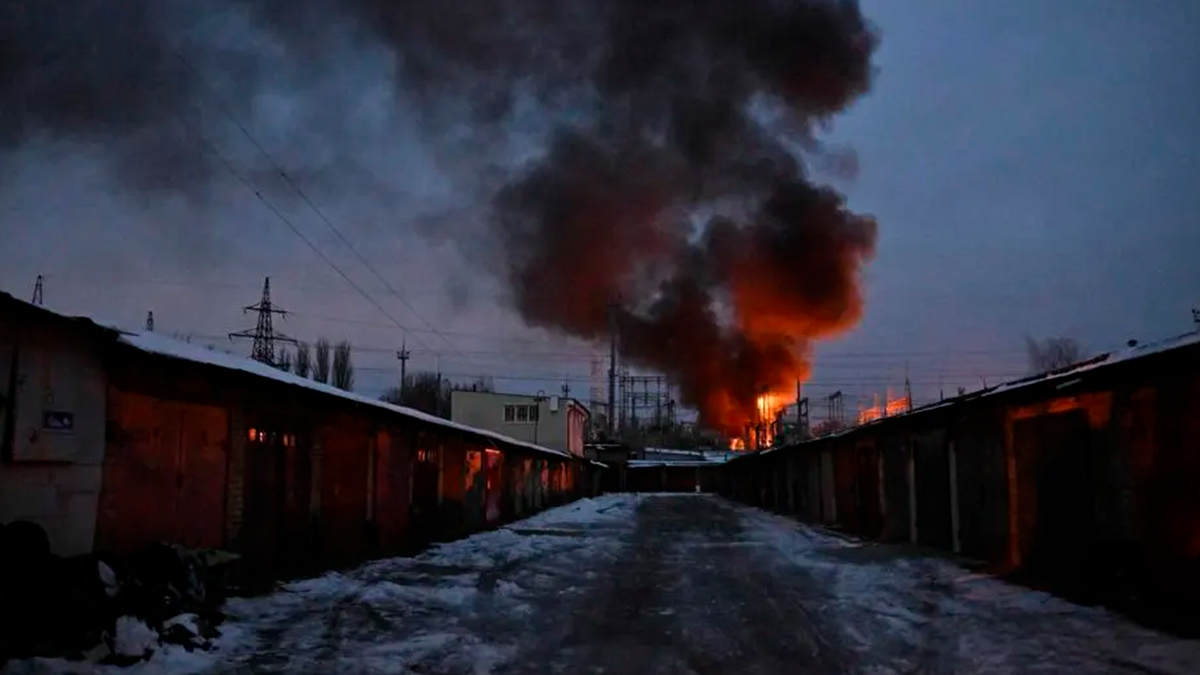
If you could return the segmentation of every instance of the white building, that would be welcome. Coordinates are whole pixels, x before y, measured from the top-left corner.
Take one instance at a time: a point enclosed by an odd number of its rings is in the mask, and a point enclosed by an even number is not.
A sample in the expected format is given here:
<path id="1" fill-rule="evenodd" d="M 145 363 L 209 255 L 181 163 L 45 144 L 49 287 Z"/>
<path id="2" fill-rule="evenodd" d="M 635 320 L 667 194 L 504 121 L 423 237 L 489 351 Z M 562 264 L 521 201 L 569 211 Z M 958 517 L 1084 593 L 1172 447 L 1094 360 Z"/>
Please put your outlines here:
<path id="1" fill-rule="evenodd" d="M 500 433 L 516 439 L 564 451 L 582 457 L 588 422 L 590 415 L 588 409 L 575 399 L 557 396 L 542 396 L 454 390 L 451 395 L 451 419 L 455 422 Z"/>

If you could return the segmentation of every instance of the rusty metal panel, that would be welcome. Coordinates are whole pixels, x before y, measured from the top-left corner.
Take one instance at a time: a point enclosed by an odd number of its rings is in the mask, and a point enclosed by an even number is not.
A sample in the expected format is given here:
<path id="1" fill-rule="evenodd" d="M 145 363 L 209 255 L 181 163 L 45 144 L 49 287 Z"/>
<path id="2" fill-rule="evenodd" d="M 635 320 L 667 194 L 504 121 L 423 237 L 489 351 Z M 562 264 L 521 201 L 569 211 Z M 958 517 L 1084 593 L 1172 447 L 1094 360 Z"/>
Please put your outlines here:
<path id="1" fill-rule="evenodd" d="M 883 466 L 883 491 L 885 503 L 883 509 L 886 517 L 881 536 L 884 541 L 908 541 L 913 516 L 910 512 L 910 489 L 908 477 L 909 443 L 907 435 L 901 432 L 895 432 L 881 439 Z"/>
<path id="2" fill-rule="evenodd" d="M 509 519 L 519 517 L 523 514 L 525 489 L 524 466 L 524 461 L 510 452 L 504 456 L 507 497 L 504 503 L 504 517 Z"/>
<path id="3" fill-rule="evenodd" d="M 527 513 L 537 509 L 537 493 L 536 478 L 537 466 L 533 460 L 527 458 L 522 460 L 522 469 L 521 474 L 523 482 L 522 494 L 523 504 L 523 512 Z"/>
<path id="4" fill-rule="evenodd" d="M 1090 425 L 1086 410 L 1076 409 L 1016 420 L 1013 425 L 1013 441 L 1018 473 L 1018 529 L 1021 558 L 1027 570 L 1038 576 L 1059 577 L 1082 575 L 1091 557 L 1090 552 L 1095 542 L 1095 513 L 1089 449 Z"/>
<path id="5" fill-rule="evenodd" d="M 411 454 L 411 490 L 409 520 L 410 543 L 415 546 L 422 546 L 436 539 L 439 531 L 440 461 L 440 452 L 431 435 L 422 433 L 417 436 L 416 447 Z"/>
<path id="6" fill-rule="evenodd" d="M 402 552 L 406 546 L 410 502 L 409 495 L 409 449 L 402 434 L 382 432 L 377 435 L 376 469 L 374 474 L 376 479 L 374 512 L 378 535 L 379 552 L 385 555 L 393 555 Z"/>
<path id="7" fill-rule="evenodd" d="M 843 442 L 834 442 L 833 447 L 833 472 L 835 496 L 837 507 L 836 517 L 838 524 L 850 531 L 857 532 L 859 512 L 858 496 L 856 489 L 856 480 L 857 468 L 853 446 Z"/>
<path id="8" fill-rule="evenodd" d="M 864 536 L 874 538 L 881 534 L 883 523 L 883 513 L 880 498 L 879 452 L 874 439 L 859 443 L 853 451 L 856 465 L 855 493 L 857 517 L 856 530 Z"/>
<path id="9" fill-rule="evenodd" d="M 155 398 L 114 391 L 109 396 L 106 452 L 98 511 L 96 535 L 96 548 L 122 554 L 132 553 L 149 541 L 170 539 L 174 533 L 174 509 L 176 485 L 179 475 L 178 440 L 159 424 L 163 414 L 161 402 Z"/>
<path id="10" fill-rule="evenodd" d="M 226 481 L 229 441 L 229 423 L 227 410 L 219 407 L 187 404 L 180 406 L 181 433 L 180 478 L 176 506 L 176 518 L 178 525 L 178 543 L 191 548 L 219 548 L 224 546 Z"/>
<path id="11" fill-rule="evenodd" d="M 485 519 L 486 523 L 495 523 L 503 517 L 503 504 L 508 503 L 504 498 L 504 490 L 510 485 L 504 478 L 504 456 L 499 450 L 490 449 L 485 453 L 486 467 L 486 481 L 485 488 L 486 492 Z"/>
<path id="12" fill-rule="evenodd" d="M 321 506 L 321 556 L 324 563 L 334 567 L 352 564 L 362 559 L 367 551 L 367 491 L 369 435 L 362 420 L 342 416 L 322 431 L 323 447 Z"/>
<path id="13" fill-rule="evenodd" d="M 221 547 L 224 541 L 225 483 L 228 441 L 228 414 L 223 408 L 159 400 L 158 398 L 114 390 L 109 392 L 108 429 L 102 486 L 97 517 L 96 547 L 119 553 L 130 553 L 154 540 L 168 541 L 191 547 Z"/>
<path id="14" fill-rule="evenodd" d="M 276 443 L 270 442 L 270 433 L 258 427 L 250 427 L 244 453 L 244 473 L 243 518 L 239 536 L 238 549 L 243 557 L 243 566 L 249 574 L 256 576 L 272 576 L 276 573 L 281 528 L 281 494 L 284 481 L 284 470 L 282 452 Z"/>
<path id="15" fill-rule="evenodd" d="M 482 528 L 484 522 L 486 493 L 486 476 L 484 464 L 484 452 L 476 448 L 472 448 L 466 451 L 464 484 L 464 525 L 468 531 L 476 531 Z"/>
<path id="16" fill-rule="evenodd" d="M 444 537 L 456 536 L 462 533 L 464 526 L 465 475 L 466 451 L 457 438 L 452 438 L 443 442 L 441 450 L 442 468 L 442 494 L 440 506 L 440 534 Z"/>
<path id="17" fill-rule="evenodd" d="M 299 573 L 312 567 L 314 552 L 314 534 L 311 508 L 313 471 L 311 441 L 307 436 L 288 433 L 275 440 L 283 446 L 278 450 L 282 455 L 283 473 L 281 487 L 281 517 L 279 541 L 281 569 L 291 573 Z"/>
<path id="18" fill-rule="evenodd" d="M 821 473 L 821 452 L 805 449 L 801 455 L 803 461 L 805 502 L 806 508 L 803 514 L 813 521 L 818 522 L 823 521 L 823 487 Z"/>
<path id="19" fill-rule="evenodd" d="M 942 429 L 914 436 L 912 448 L 915 476 L 917 539 L 918 543 L 951 551 L 953 544 L 952 539 L 949 458 L 946 436 Z"/>
<path id="20" fill-rule="evenodd" d="M 958 425 L 959 432 L 955 441 L 959 518 L 959 537 L 963 554 L 1000 564 L 1004 563 L 1008 540 L 1008 499 L 1003 420 L 1001 413 L 994 411 L 986 411 L 963 419 Z"/>

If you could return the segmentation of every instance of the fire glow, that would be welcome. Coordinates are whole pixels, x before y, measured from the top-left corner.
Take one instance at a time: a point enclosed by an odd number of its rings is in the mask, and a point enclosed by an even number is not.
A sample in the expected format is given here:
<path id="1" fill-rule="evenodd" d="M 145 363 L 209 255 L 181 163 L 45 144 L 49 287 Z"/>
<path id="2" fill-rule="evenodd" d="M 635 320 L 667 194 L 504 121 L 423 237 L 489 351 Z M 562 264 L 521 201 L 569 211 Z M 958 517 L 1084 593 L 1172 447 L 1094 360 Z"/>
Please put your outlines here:
<path id="1" fill-rule="evenodd" d="M 837 189 L 814 182 L 802 153 L 824 161 L 835 157 L 817 136 L 823 125 L 870 89 L 877 38 L 854 3 L 830 0 L 790 3 L 761 0 L 648 3 L 643 0 L 606 1 L 602 50 L 598 49 L 591 107 L 549 135 L 547 150 L 496 192 L 491 215 L 515 307 L 527 324 L 603 344 L 614 334 L 624 363 L 665 375 L 679 387 L 680 403 L 699 412 L 701 424 L 730 438 L 752 436 L 755 447 L 764 446 L 787 391 L 809 376 L 811 343 L 851 329 L 862 318 L 861 269 L 874 254 L 878 226 L 871 216 L 853 212 Z M 770 115 L 751 114 L 758 100 L 773 110 Z"/>
<path id="2" fill-rule="evenodd" d="M 858 424 L 865 424 L 886 417 L 893 416 L 908 411 L 911 407 L 910 399 L 906 396 L 894 397 L 890 388 L 886 393 L 885 398 L 881 404 L 878 394 L 875 395 L 873 405 L 860 410 L 858 414 Z"/>
<path id="3" fill-rule="evenodd" d="M 756 402 L 756 414 L 753 424 L 747 426 L 744 430 L 744 435 L 732 437 L 729 441 L 730 451 L 743 451 L 747 449 L 747 437 L 754 448 L 765 448 L 774 445 L 776 430 L 775 426 L 789 399 L 784 394 L 772 393 L 766 393 L 758 396 Z"/>

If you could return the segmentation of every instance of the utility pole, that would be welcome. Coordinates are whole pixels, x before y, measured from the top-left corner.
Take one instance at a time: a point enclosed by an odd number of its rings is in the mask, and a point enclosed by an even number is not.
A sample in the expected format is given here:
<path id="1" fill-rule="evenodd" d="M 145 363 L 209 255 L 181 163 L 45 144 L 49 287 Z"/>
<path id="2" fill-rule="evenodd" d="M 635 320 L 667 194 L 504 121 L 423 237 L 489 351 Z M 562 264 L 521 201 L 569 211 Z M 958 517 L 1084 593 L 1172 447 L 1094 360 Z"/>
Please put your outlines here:
<path id="1" fill-rule="evenodd" d="M 437 386 L 435 409 L 437 412 L 437 416 L 441 417 L 442 411 L 441 407 L 442 399 L 442 374 L 440 366 L 440 353 L 435 355 Z"/>
<path id="2" fill-rule="evenodd" d="M 912 391 L 911 382 L 908 371 L 908 366 L 906 362 L 905 392 L 907 411 L 911 412 L 913 408 Z"/>
<path id="3" fill-rule="evenodd" d="M 296 344 L 296 340 L 274 331 L 273 324 L 273 315 L 278 314 L 286 318 L 286 311 L 274 308 L 271 301 L 269 276 L 264 281 L 263 293 L 259 303 L 244 307 L 244 312 L 255 311 L 258 315 L 256 327 L 252 330 L 245 330 L 229 334 L 229 338 L 244 338 L 253 340 L 251 359 L 274 366 L 276 357 L 276 342 Z"/>
<path id="4" fill-rule="evenodd" d="M 800 429 L 802 421 L 801 403 L 803 399 L 802 388 L 802 382 L 798 377 L 796 380 L 796 393 L 797 415 L 796 421 L 798 430 Z"/>
<path id="5" fill-rule="evenodd" d="M 801 442 L 809 438 L 810 419 L 809 410 L 809 399 L 805 397 L 798 402 L 798 425 Z"/>
<path id="6" fill-rule="evenodd" d="M 1192 315 L 1193 321 L 1197 328 L 1200 329 L 1200 309 L 1192 309 Z"/>
<path id="7" fill-rule="evenodd" d="M 534 425 L 533 442 L 536 446 L 538 442 L 538 434 L 540 422 L 540 415 L 541 403 L 547 399 L 547 397 L 544 390 L 539 390 L 534 397 L 535 402 L 534 411 Z"/>
<path id="8" fill-rule="evenodd" d="M 569 383 L 569 376 L 564 375 L 564 379 L 563 384 L 561 388 L 562 394 L 564 398 L 569 398 L 571 389 Z"/>
<path id="9" fill-rule="evenodd" d="M 35 305 L 40 306 L 44 306 L 43 293 L 43 276 L 39 274 L 36 278 L 35 285 L 31 302 Z"/>
<path id="10" fill-rule="evenodd" d="M 400 404 L 403 405 L 406 386 L 406 368 L 407 362 L 411 356 L 410 351 L 406 348 L 406 339 L 402 344 L 401 350 L 397 351 L 396 355 L 400 363 L 400 377 L 399 392 Z"/>
<path id="11" fill-rule="evenodd" d="M 656 379 L 655 414 L 655 424 L 660 430 L 663 425 L 662 409 L 663 395 L 663 380 L 662 376 L 657 376 Z"/>
<path id="12" fill-rule="evenodd" d="M 610 359 L 608 377 L 608 430 L 611 437 L 615 434 L 616 426 L 615 418 L 617 413 L 616 388 L 616 378 L 617 344 L 618 336 L 616 311 L 617 307 L 615 299 L 610 299 L 607 307 L 610 337 Z"/>
<path id="13" fill-rule="evenodd" d="M 643 403 L 648 409 L 649 405 L 649 378 L 645 378 L 647 379 L 643 379 Z"/>
<path id="14" fill-rule="evenodd" d="M 797 407 L 796 416 L 796 428 L 799 441 L 807 440 L 808 436 L 809 410 L 809 403 L 808 398 L 803 396 L 802 383 L 798 377 L 796 383 L 796 403 Z"/>
<path id="15" fill-rule="evenodd" d="M 150 332 L 154 332 L 154 317 L 152 311 L 148 311 L 145 323 L 145 331 Z"/>

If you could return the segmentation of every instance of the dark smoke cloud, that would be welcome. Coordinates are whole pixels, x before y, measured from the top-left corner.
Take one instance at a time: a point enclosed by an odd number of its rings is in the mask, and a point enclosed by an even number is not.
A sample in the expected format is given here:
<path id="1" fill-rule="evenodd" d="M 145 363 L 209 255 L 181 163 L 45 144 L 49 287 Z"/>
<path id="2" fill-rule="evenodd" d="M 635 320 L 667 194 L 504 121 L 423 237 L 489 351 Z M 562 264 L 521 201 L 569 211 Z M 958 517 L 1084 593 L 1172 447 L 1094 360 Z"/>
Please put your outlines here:
<path id="1" fill-rule="evenodd" d="M 353 80 L 355 61 L 386 55 L 397 106 L 413 106 L 435 152 L 455 156 L 456 171 L 475 179 L 464 199 L 482 201 L 487 232 L 454 231 L 469 253 L 490 252 L 490 267 L 509 283 L 517 309 L 528 323 L 587 339 L 607 336 L 610 301 L 617 300 L 623 356 L 637 364 L 661 369 L 681 384 L 685 403 L 697 406 L 708 421 L 734 433 L 752 418 L 758 392 L 789 387 L 793 378 L 806 375 L 808 341 L 853 325 L 861 311 L 857 273 L 874 248 L 875 222 L 847 211 L 840 196 L 806 177 L 805 161 L 842 162 L 817 141 L 819 126 L 869 89 L 876 38 L 854 2 L 834 0 L 406 0 L 125 0 L 59 0 L 54 3 L 14 0 L 0 4 L 0 152 L 45 135 L 107 145 L 119 179 L 136 189 L 184 189 L 209 183 L 216 165 L 197 148 L 211 131 L 214 93 L 239 117 L 253 115 L 262 92 L 284 89 L 298 96 L 300 128 L 281 134 L 295 148 L 310 140 L 336 146 L 356 137 L 349 104 L 320 83 Z M 545 150 L 530 162 L 511 166 L 495 150 L 534 119 Z M 320 176 L 324 167 L 306 166 L 307 175 Z"/>
<path id="2" fill-rule="evenodd" d="M 622 353 L 629 361 L 662 370 L 679 382 L 685 402 L 697 406 L 708 422 L 735 434 L 754 421 L 760 394 L 789 390 L 795 377 L 806 377 L 809 339 L 844 330 L 862 313 L 857 272 L 875 248 L 875 221 L 849 212 L 835 191 L 812 184 L 779 133 L 786 128 L 798 145 L 819 151 L 813 128 L 868 90 L 875 37 L 852 2 L 610 2 L 603 52 L 593 81 L 599 94 L 591 114 L 594 126 L 558 132 L 546 157 L 498 194 L 496 219 L 504 235 L 518 307 L 530 322 L 595 339 L 607 334 L 609 303 L 618 298 Z M 732 213 L 711 219 L 697 240 L 692 221 L 699 212 L 730 205 Z M 772 107 L 776 121 L 753 111 Z"/>

